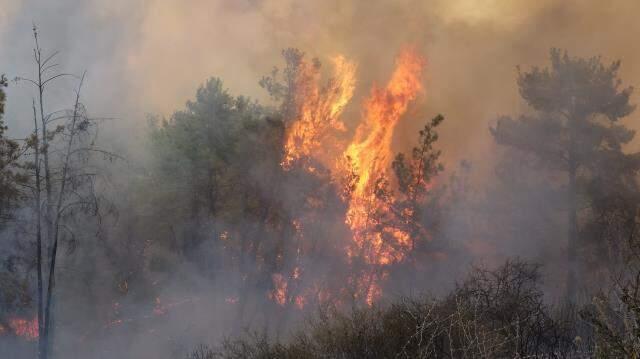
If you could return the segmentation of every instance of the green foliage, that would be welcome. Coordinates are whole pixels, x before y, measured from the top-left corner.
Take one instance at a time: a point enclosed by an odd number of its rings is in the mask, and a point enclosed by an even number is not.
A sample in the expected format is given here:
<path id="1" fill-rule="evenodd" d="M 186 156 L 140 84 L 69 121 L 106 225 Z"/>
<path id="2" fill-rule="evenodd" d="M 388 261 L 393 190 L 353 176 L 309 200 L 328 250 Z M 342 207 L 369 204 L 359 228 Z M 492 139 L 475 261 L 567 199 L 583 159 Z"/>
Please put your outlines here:
<path id="1" fill-rule="evenodd" d="M 413 148 L 411 157 L 408 161 L 403 153 L 398 154 L 392 164 L 392 167 L 398 181 L 399 190 L 408 197 L 416 199 L 424 195 L 433 178 L 444 169 L 439 160 L 442 151 L 434 149 L 434 145 L 438 139 L 438 135 L 435 128 L 441 124 L 444 119 L 443 115 L 438 115 L 425 125 L 423 129 L 419 131 L 419 146 Z"/>
<path id="2" fill-rule="evenodd" d="M 0 75 L 0 228 L 4 229 L 8 221 L 14 219 L 14 210 L 20 205 L 23 198 L 23 186 L 27 184 L 28 178 L 24 172 L 23 164 L 19 161 L 23 151 L 17 141 L 8 138 L 7 133 L 8 128 L 4 123 L 3 117 L 5 106 L 6 96 L 4 89 L 8 84 L 4 75 Z M 28 266 L 33 262 L 16 255 L 15 249 L 10 250 L 7 245 L 0 256 L 0 262 L 2 266 L 0 270 L 0 327 L 8 328 L 6 320 L 16 313 L 28 312 L 32 302 L 28 276 L 21 272 L 24 266 Z"/>
<path id="3" fill-rule="evenodd" d="M 317 283 L 303 279 L 306 273 L 293 274 L 300 261 L 306 261 L 310 269 L 319 258 L 335 257 L 336 241 L 343 236 L 325 234 L 337 230 L 326 223 L 342 223 L 340 205 L 327 170 L 319 166 L 317 173 L 311 174 L 298 166 L 286 171 L 281 168 L 284 128 L 281 112 L 274 112 L 245 98 L 230 96 L 219 79 L 211 79 L 199 90 L 194 101 L 187 103 L 186 109 L 175 113 L 168 121 L 156 122 L 151 137 L 153 156 L 152 173 L 142 184 L 141 196 L 152 203 L 148 216 L 150 225 L 163 223 L 152 239 L 155 251 L 150 251 L 154 271 L 169 273 L 186 259 L 201 269 L 203 274 L 214 278 L 223 277 L 228 294 L 240 297 L 238 321 L 240 327 L 246 302 L 254 300 L 273 307 L 278 305 L 266 297 L 250 298 L 255 291 L 267 294 L 274 289 L 274 275 L 289 278 L 290 282 L 284 306 L 294 307 L 296 294 Z M 326 274 L 310 273 L 319 282 Z M 311 244 L 301 239 L 323 238 Z M 272 308 L 276 316 L 279 308 Z M 339 270 L 335 265 L 330 271 Z"/>
<path id="4" fill-rule="evenodd" d="M 238 194 L 234 189 L 239 184 L 245 182 L 248 178 L 239 178 L 242 170 L 251 165 L 260 166 L 260 162 L 270 156 L 275 158 L 274 144 L 258 143 L 279 130 L 277 124 L 265 120 L 266 113 L 260 106 L 244 97 L 233 97 L 224 90 L 221 79 L 211 79 L 198 90 L 195 101 L 188 102 L 185 110 L 176 112 L 169 121 L 164 121 L 152 130 L 151 145 L 157 161 L 154 170 L 154 178 L 172 190 L 166 193 L 174 197 L 169 202 L 185 216 L 197 215 L 202 210 L 206 210 L 211 214 L 216 214 L 221 206 L 234 207 L 233 197 Z"/>
<path id="5" fill-rule="evenodd" d="M 597 172 L 604 160 L 617 160 L 626 163 L 635 158 L 633 170 L 640 168 L 637 155 L 625 155 L 621 150 L 621 146 L 633 140 L 634 132 L 616 123 L 619 119 L 630 114 L 635 108 L 628 102 L 633 88 L 619 89 L 621 82 L 616 76 L 621 62 L 615 62 L 607 67 L 601 64 L 600 58 L 583 59 L 570 57 L 556 49 L 551 49 L 551 68 L 542 69 L 535 67 L 529 72 L 519 72 L 518 83 L 521 97 L 537 112 L 531 115 L 524 115 L 516 119 L 501 117 L 491 132 L 497 142 L 533 154 L 544 164 L 550 168 L 558 170 L 569 170 L 571 166 Z"/>
<path id="6" fill-rule="evenodd" d="M 602 65 L 600 57 L 594 57 L 587 59 L 570 57 L 567 52 L 563 52 L 558 49 L 551 49 L 550 54 L 551 68 L 542 69 L 535 67 L 529 72 L 525 73 L 519 72 L 518 83 L 522 96 L 533 109 L 546 113 L 562 113 L 566 116 L 572 115 L 582 117 L 597 114 L 605 115 L 611 121 L 615 121 L 630 114 L 635 107 L 628 103 L 632 90 L 631 86 L 620 90 L 621 81 L 617 76 L 621 61 L 616 61 L 608 66 Z"/>
<path id="7" fill-rule="evenodd" d="M 568 258 L 570 273 L 567 285 L 570 298 L 574 296 L 575 273 L 589 274 L 603 268 L 603 264 L 620 262 L 622 243 L 635 234 L 632 224 L 637 214 L 640 192 L 636 179 L 640 169 L 640 153 L 627 153 L 623 147 L 634 139 L 635 132 L 620 124 L 621 119 L 633 112 L 635 107 L 630 103 L 632 87 L 622 88 L 618 73 L 620 61 L 604 66 L 599 57 L 585 58 L 572 57 L 556 48 L 550 51 L 550 68 L 533 67 L 528 73 L 520 71 L 517 80 L 521 96 L 533 111 L 515 118 L 501 116 L 490 130 L 496 142 L 512 149 L 511 156 L 515 162 L 503 169 L 501 179 L 516 182 L 522 165 L 530 165 L 531 171 L 525 180 L 531 182 L 533 178 L 546 178 L 546 182 L 538 186 L 544 191 L 557 193 L 547 196 L 539 193 L 540 198 L 549 198 L 547 210 L 554 211 L 563 210 L 568 214 Z M 532 187 L 512 182 L 511 187 L 530 192 Z M 590 264 L 579 269 L 577 263 Z M 551 221 L 560 216 L 551 216 Z"/>
<path id="8" fill-rule="evenodd" d="M 260 226 L 264 224 L 267 214 L 277 216 L 277 210 L 267 211 L 270 207 L 264 195 L 271 183 L 278 183 L 274 176 L 278 176 L 282 131 L 280 121 L 271 120 L 268 111 L 247 98 L 231 96 L 223 86 L 221 79 L 210 79 L 197 92 L 195 100 L 187 103 L 185 110 L 176 112 L 169 120 L 154 123 L 151 134 L 151 148 L 153 155 L 152 174 L 141 183 L 142 189 L 140 195 L 152 203 L 149 221 L 164 223 L 153 240 L 159 249 L 172 248 L 169 253 L 157 253 L 153 263 L 164 263 L 163 268 L 155 266 L 157 271 L 171 271 L 171 262 L 178 263 L 184 256 L 206 267 L 208 271 L 216 270 L 228 257 L 221 248 L 207 258 L 197 249 L 203 241 L 215 239 L 224 233 L 237 233 L 227 244 L 227 250 L 236 253 L 234 257 L 249 255 L 246 251 L 245 236 L 259 228 L 247 228 L 246 222 Z M 212 235 L 211 223 L 218 224 Z M 149 186 L 149 180 L 154 186 Z M 216 246 L 221 242 L 215 241 Z"/>
<path id="9" fill-rule="evenodd" d="M 305 67 L 305 53 L 295 48 L 287 48 L 282 51 L 282 56 L 285 62 L 285 67 L 281 70 L 276 67 L 274 67 L 269 76 L 263 76 L 259 83 L 261 87 L 267 91 L 271 98 L 280 104 L 279 109 L 279 114 L 286 123 L 293 121 L 300 112 L 301 101 L 304 101 L 306 95 L 309 90 L 306 86 L 313 83 L 312 77 L 318 74 L 322 65 L 317 58 L 312 59 L 311 66 L 311 71 L 306 71 Z"/>
<path id="10" fill-rule="evenodd" d="M 443 115 L 437 115 L 425 125 L 423 129 L 419 131 L 418 146 L 414 147 L 409 158 L 403 153 L 398 153 L 392 163 L 392 170 L 398 185 L 398 193 L 394 193 L 391 189 L 388 179 L 383 176 L 376 181 L 375 192 L 377 199 L 385 204 L 384 210 L 373 213 L 371 217 L 380 228 L 396 228 L 410 235 L 411 241 L 411 252 L 417 249 L 421 250 L 423 254 L 428 254 L 433 250 L 433 246 L 427 245 L 434 237 L 428 232 L 434 230 L 437 225 L 439 212 L 438 200 L 441 194 L 433 190 L 434 185 L 433 181 L 444 168 L 440 161 L 441 151 L 434 146 L 438 139 L 436 129 L 444 120 Z M 412 257 L 419 253 L 411 253 Z"/>
<path id="11" fill-rule="evenodd" d="M 27 178 L 23 171 L 19 160 L 22 153 L 20 146 L 18 142 L 7 137 L 7 127 L 4 123 L 3 118 L 6 95 L 3 88 L 7 86 L 7 81 L 3 74 L 0 78 L 0 220 L 5 221 L 12 217 L 11 210 L 17 206 L 22 195 L 21 190 L 23 185 L 27 182 Z"/>

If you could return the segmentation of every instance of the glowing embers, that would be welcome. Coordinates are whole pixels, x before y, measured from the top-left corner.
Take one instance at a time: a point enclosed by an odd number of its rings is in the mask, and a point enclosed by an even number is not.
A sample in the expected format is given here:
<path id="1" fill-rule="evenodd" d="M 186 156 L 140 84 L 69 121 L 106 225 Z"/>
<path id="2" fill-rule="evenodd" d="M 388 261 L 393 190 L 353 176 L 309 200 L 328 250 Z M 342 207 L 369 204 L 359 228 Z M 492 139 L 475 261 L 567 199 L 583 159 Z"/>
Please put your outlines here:
<path id="1" fill-rule="evenodd" d="M 9 319 L 8 324 L 9 329 L 17 336 L 29 341 L 35 340 L 39 337 L 38 323 L 37 316 L 32 319 L 18 318 L 16 317 Z M 0 329 L 0 335 L 5 331 Z"/>
<path id="2" fill-rule="evenodd" d="M 274 300 L 278 305 L 284 306 L 286 302 L 287 296 L 287 289 L 288 283 L 284 276 L 279 273 L 277 273 L 272 276 L 274 290 L 269 294 L 270 299 Z"/>
<path id="3" fill-rule="evenodd" d="M 302 309 L 306 303 L 306 298 L 302 295 L 295 295 L 291 293 L 289 281 L 299 281 L 301 274 L 301 268 L 295 267 L 289 279 L 281 273 L 276 273 L 272 275 L 273 290 L 268 293 L 268 297 L 280 306 L 284 306 L 288 303 L 293 302 L 298 309 Z"/>

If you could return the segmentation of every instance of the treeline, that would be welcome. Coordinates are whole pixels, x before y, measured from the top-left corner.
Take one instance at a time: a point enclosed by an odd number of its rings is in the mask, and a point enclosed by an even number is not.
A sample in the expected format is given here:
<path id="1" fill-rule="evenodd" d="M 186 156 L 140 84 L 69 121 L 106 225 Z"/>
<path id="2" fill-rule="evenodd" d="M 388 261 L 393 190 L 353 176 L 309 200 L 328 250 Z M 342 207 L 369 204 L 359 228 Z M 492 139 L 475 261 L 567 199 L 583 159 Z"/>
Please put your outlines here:
<path id="1" fill-rule="evenodd" d="M 283 50 L 284 66 L 259 81 L 273 100 L 268 105 L 228 93 L 221 79 L 209 79 L 197 92 L 195 98 L 168 118 L 152 117 L 146 138 L 147 162 L 133 164 L 124 156 L 104 148 L 98 130 L 105 119 L 92 117 L 82 103 L 83 77 L 54 72 L 55 54 L 42 51 L 35 29 L 35 76 L 17 79 L 12 86 L 35 86 L 33 105 L 25 116 L 34 127 L 30 137 L 12 140 L 0 123 L 0 215 L 3 227 L 0 281 L 0 340 L 18 355 L 64 356 L 72 350 L 86 356 L 125 356 L 146 351 L 179 358 L 197 342 L 213 343 L 222 335 L 234 335 L 220 346 L 194 351 L 192 358 L 357 357 L 513 357 L 638 356 L 640 349 L 637 332 L 640 291 L 636 265 L 640 155 L 624 150 L 636 134 L 620 122 L 635 110 L 630 101 L 632 89 L 622 87 L 618 74 L 620 62 L 605 65 L 599 57 L 583 59 L 552 49 L 549 67 L 520 70 L 517 81 L 523 100 L 530 106 L 523 115 L 498 117 L 489 131 L 499 146 L 495 177 L 486 188 L 473 188 L 468 179 L 473 166 L 466 162 L 445 172 L 441 163 L 437 129 L 447 123 L 443 116 L 406 120 L 425 122 L 412 147 L 396 155 L 386 174 L 378 174 L 368 230 L 381 232 L 379 240 L 394 249 L 397 239 L 390 229 L 409 234 L 410 242 L 401 258 L 375 264 L 363 253 L 346 253 L 351 232 L 345 221 L 349 196 L 353 194 L 353 172 L 338 173 L 313 157 L 303 156 L 284 169 L 282 163 L 287 131 L 303 109 L 304 96 L 311 93 L 304 80 L 321 78 L 320 62 L 295 49 Z M 62 78 L 77 82 L 68 111 L 49 110 L 46 91 Z M 480 267 L 455 284 L 479 251 L 488 246 L 493 262 L 519 254 L 532 261 L 510 260 L 496 269 Z M 15 318 L 36 321 L 38 346 L 15 330 Z M 329 96 L 331 78 L 313 96 Z M 240 337 L 244 328 L 262 330 L 246 339 Z M 0 116 L 6 98 L 0 86 Z M 316 312 L 307 326 L 299 326 L 303 319 Z"/>
<path id="2" fill-rule="evenodd" d="M 97 188 L 102 183 L 100 162 L 113 162 L 118 156 L 96 145 L 97 129 L 102 119 L 90 117 L 81 99 L 85 76 L 57 72 L 56 52 L 47 53 L 40 47 L 38 28 L 33 27 L 34 48 L 33 52 L 34 72 L 32 77 L 14 77 L 15 84 L 32 87 L 34 91 L 30 113 L 25 115 L 33 129 L 26 138 L 19 140 L 10 139 L 4 124 L 0 133 L 2 140 L 1 163 L 3 228 L 6 233 L 3 239 L 3 271 L 0 275 L 3 295 L 0 317 L 1 333 L 22 336 L 30 340 L 38 339 L 35 351 L 40 359 L 49 357 L 55 347 L 52 340 L 55 327 L 54 318 L 62 306 L 57 306 L 58 298 L 64 298 L 57 285 L 62 278 L 62 287 L 78 289 L 77 283 L 69 283 L 56 272 L 73 262 L 69 261 L 80 240 L 90 238 L 95 246 L 102 216 L 109 215 L 110 205 Z M 50 110 L 47 106 L 47 97 L 54 85 L 63 78 L 75 82 L 75 88 L 70 105 L 60 110 Z M 4 109 L 5 95 L 3 91 L 0 95 L 0 110 Z M 8 83 L 3 75 L 2 86 Z M 76 267 L 80 272 L 89 268 Z M 87 255 L 87 251 L 81 251 L 80 256 Z"/>
<path id="3" fill-rule="evenodd" d="M 473 199 L 459 186 L 466 181 L 457 174 L 444 186 L 428 194 L 437 201 L 416 204 L 423 215 L 404 223 L 434 230 L 417 245 L 432 255 L 436 245 L 455 263 L 459 263 L 454 255 L 470 249 L 456 246 L 450 232 L 437 230 L 445 226 L 452 202 L 471 212 L 476 225 L 455 229 L 453 233 L 478 237 L 491 243 L 490 236 L 497 236 L 499 245 L 508 245 L 510 235 L 515 243 L 535 250 L 532 257 L 552 267 L 547 277 L 561 283 L 563 289 L 555 291 L 556 306 L 543 301 L 543 288 L 537 267 L 521 262 L 510 262 L 494 271 L 480 270 L 444 296 L 395 301 L 387 306 L 342 311 L 334 308 L 312 317 L 312 324 L 294 333 L 284 342 L 266 332 L 244 339 L 230 339 L 217 349 L 202 348 L 191 355 L 195 358 L 224 357 L 311 357 L 538 357 L 633 356 L 638 354 L 636 333 L 638 289 L 635 270 L 637 262 L 638 178 L 640 154 L 624 151 L 636 134 L 618 121 L 634 112 L 630 102 L 631 88 L 623 88 L 618 77 L 619 61 L 605 66 L 598 57 L 582 59 L 554 49 L 550 53 L 550 67 L 520 71 L 517 80 L 521 95 L 531 109 L 518 117 L 502 116 L 489 131 L 504 151 L 496 168 L 498 189 L 490 186 L 485 194 Z M 432 132 L 442 119 L 436 118 L 420 134 L 420 144 L 429 148 L 424 152 L 417 146 L 412 153 L 431 171 L 425 176 L 438 176 L 438 153 L 432 146 L 438 138 Z M 430 268 L 420 267 L 434 257 L 423 257 L 415 262 L 410 260 L 393 268 L 394 282 L 411 281 L 407 288 L 427 288 L 415 284 L 427 282 Z M 405 186 L 414 182 L 415 171 L 407 170 L 403 163 L 405 155 L 400 154 L 392 166 L 401 191 L 412 191 Z M 378 199 L 394 201 L 382 185 Z"/>

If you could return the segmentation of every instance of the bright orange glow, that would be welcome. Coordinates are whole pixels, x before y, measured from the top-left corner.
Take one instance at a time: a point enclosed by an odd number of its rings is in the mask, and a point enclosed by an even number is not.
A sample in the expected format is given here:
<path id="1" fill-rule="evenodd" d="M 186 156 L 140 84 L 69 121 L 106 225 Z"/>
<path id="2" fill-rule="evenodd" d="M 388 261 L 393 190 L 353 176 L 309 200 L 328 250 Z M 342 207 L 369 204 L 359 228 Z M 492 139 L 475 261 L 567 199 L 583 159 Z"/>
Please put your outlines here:
<path id="1" fill-rule="evenodd" d="M 372 306 L 375 301 L 379 298 L 380 298 L 382 294 L 382 290 L 380 287 L 379 283 L 376 281 L 372 281 L 368 288 L 366 288 L 366 297 L 365 302 L 366 300 L 367 305 Z"/>
<path id="2" fill-rule="evenodd" d="M 16 318 L 9 319 L 8 325 L 12 332 L 16 335 L 25 339 L 29 341 L 36 340 L 39 335 L 37 316 L 32 319 Z"/>
<path id="3" fill-rule="evenodd" d="M 319 87 L 320 74 L 317 67 L 307 62 L 303 62 L 300 66 L 295 85 L 296 91 L 296 101 L 300 106 L 298 117 L 287 129 L 282 166 L 287 170 L 296 161 L 302 158 L 315 157 L 320 160 L 329 161 L 320 150 L 326 145 L 333 131 L 345 131 L 345 126 L 339 117 L 352 97 L 355 87 L 355 64 L 347 60 L 342 56 L 338 56 L 332 59 L 334 67 L 334 76 L 323 89 Z M 310 171 L 315 170 L 311 166 Z"/>
<path id="4" fill-rule="evenodd" d="M 301 310 L 304 308 L 306 302 L 306 298 L 303 296 L 299 296 L 301 295 L 297 296 L 296 295 L 295 301 L 296 307 Z"/>
<path id="5" fill-rule="evenodd" d="M 303 61 L 299 66 L 294 85 L 295 91 L 293 102 L 296 106 L 296 117 L 286 128 L 283 159 L 281 164 L 284 170 L 290 170 L 294 164 L 301 165 L 309 174 L 319 174 L 319 169 L 314 160 L 327 168 L 335 175 L 336 183 L 343 182 L 337 177 L 344 177 L 348 183 L 339 194 L 347 205 L 345 222 L 351 231 L 351 237 L 346 247 L 346 257 L 353 263 L 358 263 L 352 259 L 358 258 L 368 266 L 353 270 L 360 274 L 349 277 L 349 289 L 330 290 L 317 282 L 307 284 L 306 288 L 299 288 L 302 269 L 299 261 L 305 250 L 305 229 L 301 218 L 293 219 L 291 223 L 298 243 L 296 265 L 291 273 L 285 275 L 278 273 L 272 275 L 273 289 L 267 296 L 281 307 L 292 303 L 295 308 L 302 309 L 311 301 L 322 303 L 329 301 L 339 303 L 343 295 L 352 295 L 368 305 L 373 305 L 382 295 L 382 283 L 388 276 L 388 266 L 403 261 L 413 247 L 411 235 L 404 230 L 394 227 L 393 221 L 385 221 L 385 217 L 412 218 L 411 208 L 401 213 L 393 213 L 390 204 L 395 198 L 381 198 L 377 194 L 383 190 L 392 195 L 390 168 L 393 157 L 392 144 L 395 128 L 422 89 L 421 81 L 425 60 L 411 48 L 405 48 L 397 57 L 394 71 L 385 87 L 374 87 L 363 105 L 362 118 L 350 142 L 338 141 L 338 134 L 346 129 L 340 117 L 353 95 L 356 81 L 355 74 L 356 66 L 340 55 L 333 60 L 334 70 L 332 79 L 321 89 L 319 66 Z"/>
<path id="6" fill-rule="evenodd" d="M 239 298 L 237 296 L 233 296 L 231 297 L 227 297 L 225 300 L 226 303 L 231 304 L 237 304 L 239 302 Z"/>
<path id="7" fill-rule="evenodd" d="M 274 300 L 275 302 L 281 306 L 285 306 L 287 295 L 287 290 L 288 282 L 282 274 L 276 273 L 272 277 L 274 289 L 269 295 L 270 299 Z"/>
<path id="8" fill-rule="evenodd" d="M 382 202 L 376 198 L 375 192 L 378 188 L 378 179 L 385 175 L 390 167 L 392 156 L 391 144 L 395 127 L 407 109 L 410 102 L 414 100 L 421 89 L 421 76 L 425 62 L 423 58 L 409 48 L 401 52 L 396 61 L 396 68 L 390 80 L 385 88 L 374 88 L 369 98 L 365 103 L 364 120 L 358 127 L 354 139 L 345 152 L 353 171 L 356 175 L 354 188 L 350 198 L 346 221 L 352 231 L 355 247 L 350 249 L 350 255 L 363 255 L 366 261 L 372 264 L 386 265 L 404 259 L 404 252 L 410 247 L 410 239 L 408 234 L 393 228 L 384 228 L 380 230 L 371 230 L 374 225 L 373 213 L 386 211 Z"/>
<path id="9" fill-rule="evenodd" d="M 155 302 L 155 304 L 153 309 L 153 313 L 156 315 L 164 315 L 168 313 L 168 308 L 162 304 L 162 303 L 159 297 L 156 297 Z"/>
<path id="10" fill-rule="evenodd" d="M 301 271 L 300 267 L 296 267 L 294 270 L 293 274 L 293 278 L 295 279 L 299 279 L 300 277 Z"/>

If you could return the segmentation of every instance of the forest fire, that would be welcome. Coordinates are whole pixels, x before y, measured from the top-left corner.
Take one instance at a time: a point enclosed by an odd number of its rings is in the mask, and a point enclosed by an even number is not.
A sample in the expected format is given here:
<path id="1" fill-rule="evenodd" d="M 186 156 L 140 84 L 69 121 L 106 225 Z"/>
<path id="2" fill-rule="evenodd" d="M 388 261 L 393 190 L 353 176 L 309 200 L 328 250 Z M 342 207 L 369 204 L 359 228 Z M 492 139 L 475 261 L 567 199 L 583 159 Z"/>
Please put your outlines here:
<path id="1" fill-rule="evenodd" d="M 345 224 L 351 229 L 352 237 L 346 253 L 348 258 L 358 257 L 373 268 L 363 273 L 354 285 L 358 293 L 370 306 L 381 294 L 380 282 L 385 274 L 376 267 L 389 265 L 403 260 L 411 245 L 410 233 L 383 223 L 379 218 L 381 213 L 391 211 L 383 199 L 378 198 L 380 186 L 385 185 L 393 155 L 391 145 L 395 127 L 421 89 L 421 77 L 425 60 L 411 48 L 404 48 L 397 57 L 394 71 L 385 88 L 374 87 L 364 104 L 362 120 L 357 127 L 353 139 L 348 143 L 342 143 L 341 149 L 335 134 L 346 129 L 340 116 L 353 95 L 355 84 L 355 65 L 340 55 L 333 60 L 335 69 L 333 78 L 321 89 L 318 84 L 320 80 L 318 67 L 303 60 L 298 66 L 293 101 L 296 105 L 297 113 L 296 120 L 290 124 L 287 133 L 282 165 L 285 170 L 289 170 L 295 161 L 308 158 L 320 161 L 333 171 L 334 176 L 349 176 L 350 187 L 342 197 L 347 205 Z M 284 305 L 286 300 L 287 282 L 285 277 L 279 274 L 273 278 L 274 291 L 268 296 L 280 305 Z M 302 236 L 300 222 L 295 219 L 293 225 L 298 235 Z M 294 298 L 297 307 L 302 308 L 305 301 L 301 298 Z M 307 172 L 314 173 L 315 167 L 302 165 Z"/>
<path id="2" fill-rule="evenodd" d="M 287 136 L 284 150 L 285 154 L 282 164 L 283 168 L 288 169 L 294 161 L 306 157 L 311 157 L 328 160 L 321 155 L 320 151 L 327 146 L 332 131 L 345 131 L 345 125 L 339 118 L 346 106 L 352 98 L 355 87 L 355 64 L 349 61 L 342 56 L 338 56 L 332 59 L 334 67 L 334 76 L 324 88 L 319 86 L 320 75 L 319 68 L 316 63 L 302 62 L 299 66 L 298 73 L 295 79 L 295 85 L 296 91 L 294 100 L 298 108 L 295 120 L 287 130 Z"/>
<path id="3" fill-rule="evenodd" d="M 32 319 L 28 319 L 15 317 L 8 320 L 8 326 L 11 332 L 15 335 L 24 339 L 28 341 L 32 341 L 37 339 L 39 335 L 37 316 Z M 0 335 L 4 331 L 0 330 Z"/>
<path id="4" fill-rule="evenodd" d="M 278 273 L 273 275 L 273 281 L 274 289 L 272 293 L 270 293 L 269 297 L 281 306 L 285 305 L 287 298 L 287 289 L 288 283 L 286 279 L 285 279 L 283 275 Z"/>
<path id="5" fill-rule="evenodd" d="M 354 175 L 354 182 L 345 221 L 353 232 L 353 242 L 349 250 L 349 256 L 361 256 L 368 264 L 380 266 L 388 265 L 404 259 L 406 251 L 411 249 L 410 235 L 404 231 L 385 224 L 381 219 L 381 213 L 390 211 L 385 201 L 378 198 L 378 194 L 386 182 L 387 172 L 391 164 L 392 155 L 391 143 L 395 127 L 411 101 L 415 99 L 421 87 L 420 81 L 424 63 L 424 59 L 408 48 L 401 52 L 396 61 L 396 68 L 390 80 L 385 88 L 374 88 L 366 102 L 364 112 L 365 118 L 356 130 L 355 138 L 346 151 L 347 164 L 353 166 L 350 170 Z M 385 273 L 375 269 L 365 274 L 360 282 L 360 291 L 369 306 L 382 294 L 379 282 L 383 279 Z"/>
<path id="6" fill-rule="evenodd" d="M 376 231 L 370 231 L 377 224 L 370 214 L 376 211 L 385 211 L 384 204 L 376 198 L 376 192 L 381 180 L 390 167 L 392 158 L 391 143 L 395 126 L 405 112 L 409 103 L 414 99 L 421 88 L 420 79 L 425 60 L 409 49 L 404 49 L 397 58 L 395 70 L 386 88 L 374 88 L 369 99 L 365 103 L 365 119 L 357 128 L 354 140 L 346 150 L 345 155 L 351 163 L 355 176 L 355 184 L 349 203 L 346 222 L 353 232 L 355 245 L 352 255 L 357 251 L 364 255 L 367 262 L 374 264 L 386 265 L 401 260 L 404 256 L 403 252 L 409 245 L 409 234 L 397 229 L 386 227 Z"/>
<path id="7" fill-rule="evenodd" d="M 640 358 L 640 96 L 640 47 L 623 40 L 640 31 L 640 0 L 587 1 L 323 1 L 176 1 L 22 1 L 0 0 L 0 151 L 0 359 L 119 358 L 195 359 L 226 358 Z"/>

